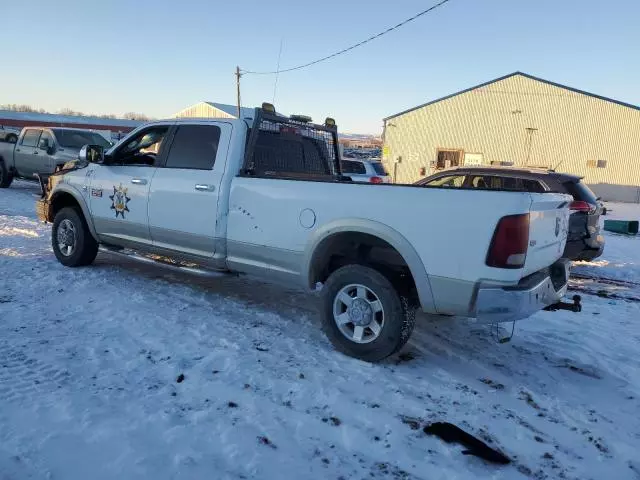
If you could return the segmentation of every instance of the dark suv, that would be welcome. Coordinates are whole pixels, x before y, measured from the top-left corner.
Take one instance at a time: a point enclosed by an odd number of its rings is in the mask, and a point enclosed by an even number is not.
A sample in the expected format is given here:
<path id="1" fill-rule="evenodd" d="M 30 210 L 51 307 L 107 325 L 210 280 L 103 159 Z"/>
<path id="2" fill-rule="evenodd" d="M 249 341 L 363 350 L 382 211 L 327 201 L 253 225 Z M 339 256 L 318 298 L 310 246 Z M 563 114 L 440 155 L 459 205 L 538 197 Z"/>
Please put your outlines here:
<path id="1" fill-rule="evenodd" d="M 590 189 L 581 181 L 581 177 L 547 170 L 525 169 L 506 167 L 459 167 L 442 171 L 418 181 L 416 185 L 471 189 L 505 190 L 510 191 L 523 191 L 535 193 L 556 192 L 570 194 L 574 199 L 570 207 L 573 212 L 570 219 L 569 232 L 564 257 L 574 260 L 591 260 L 600 256 L 604 248 L 604 238 L 600 235 L 599 218 L 603 210 L 602 204 Z"/>

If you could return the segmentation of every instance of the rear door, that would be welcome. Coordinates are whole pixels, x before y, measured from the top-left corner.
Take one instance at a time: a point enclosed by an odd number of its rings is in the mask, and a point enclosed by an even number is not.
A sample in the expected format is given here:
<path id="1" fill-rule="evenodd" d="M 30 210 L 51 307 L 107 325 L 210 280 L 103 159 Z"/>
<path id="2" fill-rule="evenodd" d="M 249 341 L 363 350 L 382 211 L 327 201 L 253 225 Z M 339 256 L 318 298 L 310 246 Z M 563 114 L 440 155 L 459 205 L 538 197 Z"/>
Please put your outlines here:
<path id="1" fill-rule="evenodd" d="M 16 146 L 14 156 L 14 163 L 19 175 L 28 178 L 32 178 L 33 174 L 39 171 L 38 168 L 41 162 L 40 157 L 40 153 L 37 148 L 41 133 L 41 129 L 26 129 L 24 134 Z"/>
<path id="2" fill-rule="evenodd" d="M 177 126 L 165 161 L 156 172 L 152 182 L 149 200 L 149 225 L 153 245 L 171 250 L 204 257 L 213 257 L 216 248 L 215 237 L 220 187 L 226 164 L 226 159 L 232 132 L 232 124 L 222 122 L 214 122 L 181 124 Z"/>
<path id="3" fill-rule="evenodd" d="M 562 256 L 566 244 L 570 214 L 569 205 L 572 199 L 569 195 L 545 193 L 531 193 L 529 245 L 523 274 L 525 276 L 538 271 L 551 265 Z"/>

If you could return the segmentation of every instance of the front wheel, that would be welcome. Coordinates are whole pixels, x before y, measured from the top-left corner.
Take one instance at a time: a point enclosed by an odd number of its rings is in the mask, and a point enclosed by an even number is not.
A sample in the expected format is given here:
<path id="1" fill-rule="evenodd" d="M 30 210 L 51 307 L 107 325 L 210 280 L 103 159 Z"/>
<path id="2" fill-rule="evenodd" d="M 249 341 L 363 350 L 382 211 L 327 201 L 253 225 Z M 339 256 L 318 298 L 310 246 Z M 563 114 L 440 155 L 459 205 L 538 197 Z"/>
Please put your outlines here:
<path id="1" fill-rule="evenodd" d="M 55 216 L 52 229 L 52 247 L 55 255 L 59 262 L 66 266 L 71 267 L 85 266 L 90 264 L 95 260 L 98 250 L 98 244 L 92 236 L 84 219 L 77 209 L 72 207 L 65 207 L 58 212 Z"/>
<path id="2" fill-rule="evenodd" d="M 379 361 L 397 352 L 408 340 L 413 330 L 415 322 L 415 311 L 406 300 L 401 298 L 389 280 L 376 270 L 360 265 L 348 265 L 337 270 L 330 275 L 323 289 L 322 310 L 322 319 L 324 332 L 336 349 L 347 355 L 369 362 Z"/>

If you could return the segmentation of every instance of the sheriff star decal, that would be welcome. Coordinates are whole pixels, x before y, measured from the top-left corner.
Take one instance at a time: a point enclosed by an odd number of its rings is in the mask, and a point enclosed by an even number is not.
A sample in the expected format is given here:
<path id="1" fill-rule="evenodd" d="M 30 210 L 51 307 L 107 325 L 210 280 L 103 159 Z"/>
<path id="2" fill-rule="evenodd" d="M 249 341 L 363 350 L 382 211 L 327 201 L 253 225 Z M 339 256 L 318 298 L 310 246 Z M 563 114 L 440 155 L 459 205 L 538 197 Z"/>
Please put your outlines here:
<path id="1" fill-rule="evenodd" d="M 115 211 L 115 215 L 117 219 L 120 214 L 124 220 L 125 216 L 125 212 L 129 212 L 128 203 L 130 199 L 127 195 L 128 189 L 123 187 L 120 183 L 119 187 L 113 186 L 113 195 L 108 196 L 112 202 L 111 209 Z"/>

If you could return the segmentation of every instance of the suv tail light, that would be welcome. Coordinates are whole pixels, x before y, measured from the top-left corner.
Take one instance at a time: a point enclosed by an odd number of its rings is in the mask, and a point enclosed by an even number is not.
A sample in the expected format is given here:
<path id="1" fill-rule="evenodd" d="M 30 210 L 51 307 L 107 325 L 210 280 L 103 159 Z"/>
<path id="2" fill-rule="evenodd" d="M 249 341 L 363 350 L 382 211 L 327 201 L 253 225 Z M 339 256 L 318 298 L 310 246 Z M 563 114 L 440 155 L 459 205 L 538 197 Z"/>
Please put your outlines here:
<path id="1" fill-rule="evenodd" d="M 519 215 L 512 215 L 501 218 L 495 230 L 486 260 L 486 265 L 497 268 L 514 269 L 522 268 L 525 263 L 529 241 L 529 225 L 530 221 L 529 214 L 523 214 Z"/>
<path id="2" fill-rule="evenodd" d="M 595 210 L 594 206 L 585 201 L 574 201 L 570 203 L 570 210 L 573 211 L 583 212 L 590 213 Z"/>
<path id="3" fill-rule="evenodd" d="M 383 179 L 377 176 L 372 176 L 374 177 L 370 177 L 369 181 L 370 183 L 379 184 L 383 183 Z"/>

